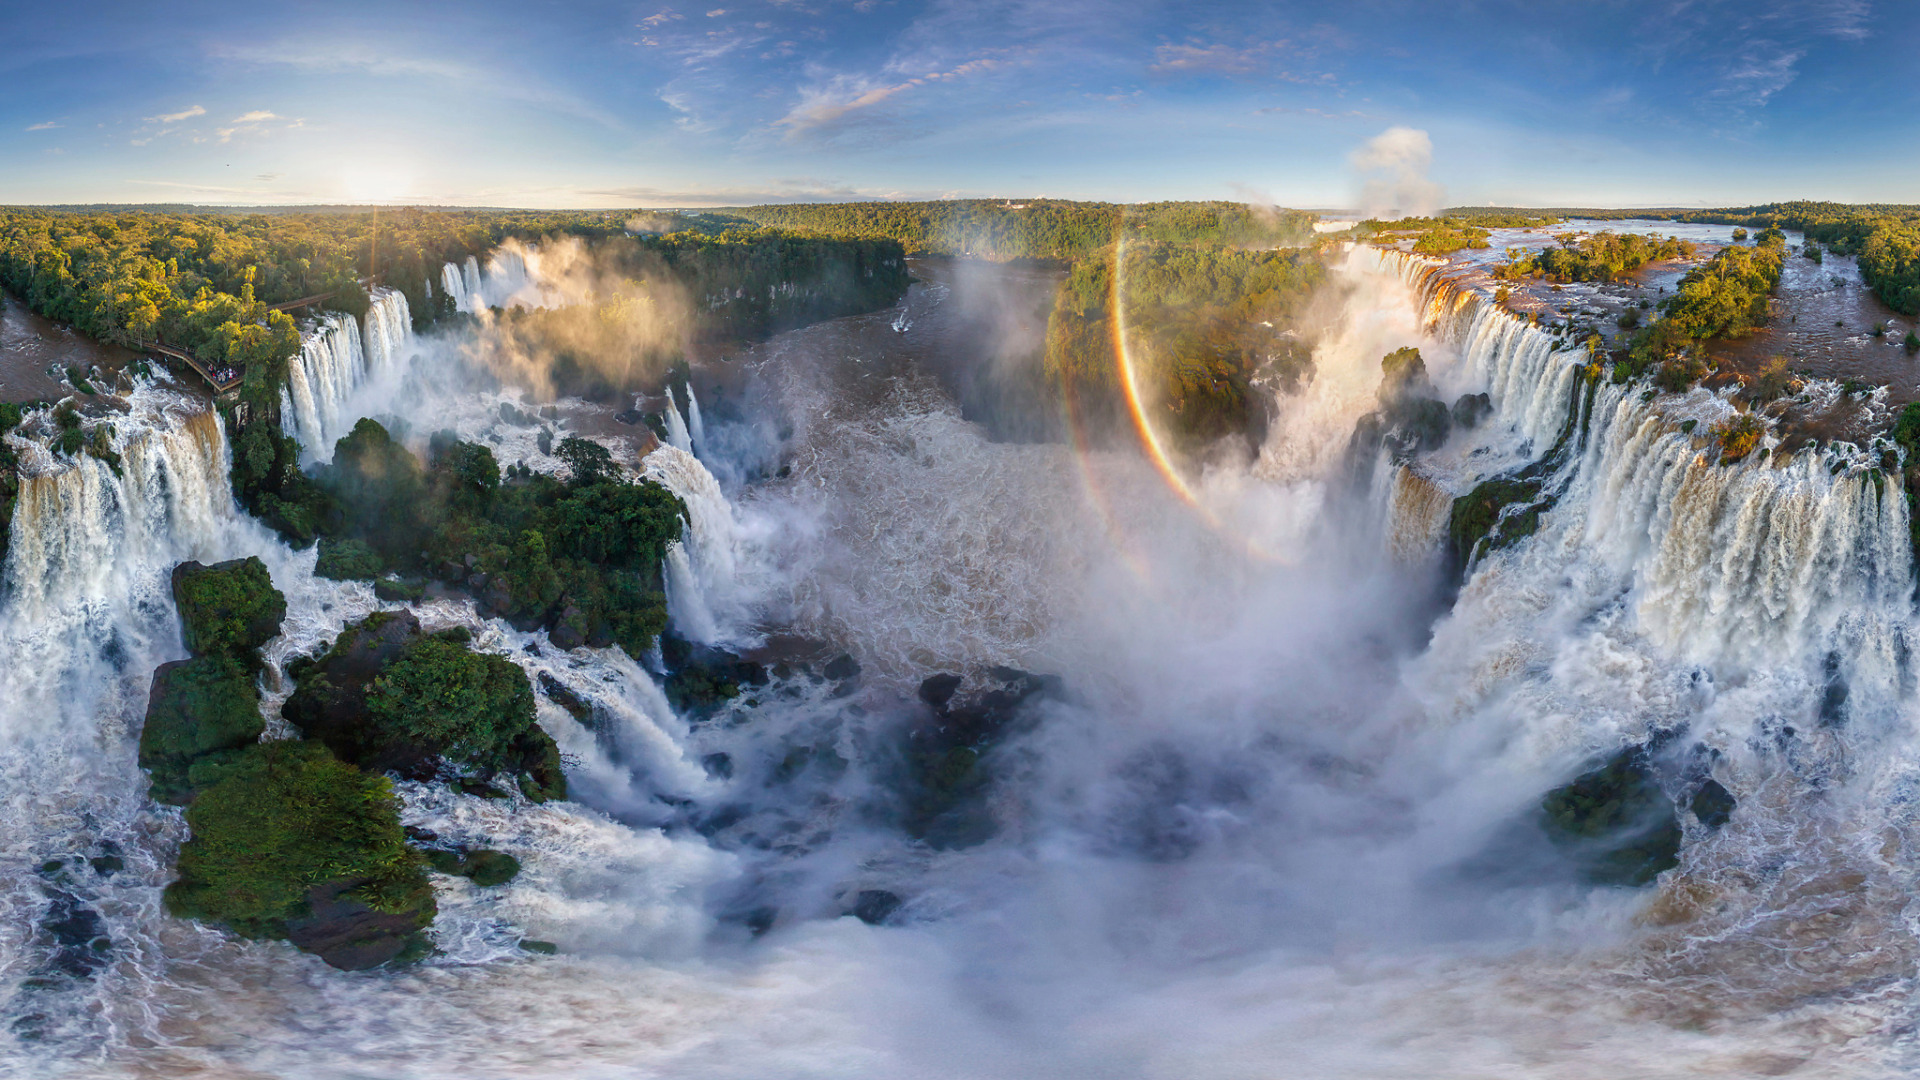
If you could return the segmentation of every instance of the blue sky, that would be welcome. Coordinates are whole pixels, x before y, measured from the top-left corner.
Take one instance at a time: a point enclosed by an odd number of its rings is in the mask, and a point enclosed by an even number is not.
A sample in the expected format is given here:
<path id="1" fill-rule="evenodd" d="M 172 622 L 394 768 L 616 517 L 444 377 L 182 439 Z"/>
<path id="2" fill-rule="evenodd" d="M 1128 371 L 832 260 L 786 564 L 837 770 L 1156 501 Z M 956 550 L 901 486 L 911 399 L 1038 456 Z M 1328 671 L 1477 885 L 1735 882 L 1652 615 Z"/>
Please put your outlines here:
<path id="1" fill-rule="evenodd" d="M 452 4 L 67 3 L 0 0 L 0 203 L 188 201 L 231 204 L 378 201 L 557 207 L 714 205 L 813 199 L 1045 196 L 1100 199 L 1258 198 L 1294 206 L 1355 206 L 1365 146 L 1393 128 L 1400 180 L 1430 188 L 1445 204 L 1719 205 L 1797 197 L 1920 202 L 1920 5 L 1879 0 L 1631 0 L 1181 4 L 1136 0 L 718 0 L 631 3 L 467 2 Z"/>

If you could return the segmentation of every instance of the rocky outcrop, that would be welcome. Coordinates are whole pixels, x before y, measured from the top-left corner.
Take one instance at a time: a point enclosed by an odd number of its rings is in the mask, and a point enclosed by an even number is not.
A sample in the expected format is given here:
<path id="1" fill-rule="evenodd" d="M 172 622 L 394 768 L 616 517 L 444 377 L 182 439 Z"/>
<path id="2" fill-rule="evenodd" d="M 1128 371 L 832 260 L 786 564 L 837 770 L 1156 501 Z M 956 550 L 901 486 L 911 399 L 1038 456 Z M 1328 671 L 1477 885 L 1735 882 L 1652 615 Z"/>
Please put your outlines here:
<path id="1" fill-rule="evenodd" d="M 345 630 L 320 659 L 289 668 L 298 685 L 282 708 L 282 715 L 309 737 L 321 741 L 341 759 L 368 771 L 426 779 L 437 775 L 443 763 L 480 774 L 478 780 L 502 771 L 514 777 L 524 795 L 535 801 L 566 798 L 566 781 L 558 748 L 536 722 L 532 684 L 522 669 L 503 657 L 471 652 L 465 634 L 424 634 L 412 612 L 380 612 Z"/>
<path id="2" fill-rule="evenodd" d="M 1555 845 L 1582 870 L 1583 876 L 1595 884 L 1634 886 L 1649 884 L 1660 873 L 1677 865 L 1682 832 L 1673 801 L 1662 789 L 1655 774 L 1647 747 L 1636 746 L 1620 751 L 1609 760 L 1546 794 L 1541 803 L 1543 828 Z"/>
<path id="3" fill-rule="evenodd" d="M 1032 703 L 1061 689 L 1057 677 L 1039 676 L 1011 668 L 993 667 L 981 676 L 987 689 L 961 700 L 957 695 L 965 680 L 954 674 L 938 674 L 923 681 L 918 695 L 930 712 L 924 720 L 910 728 L 901 754 L 905 767 L 903 828 L 911 835 L 937 848 L 962 848 L 991 839 L 998 827 L 985 802 L 992 778 L 988 762 L 992 752 L 1014 734 L 1027 730 L 1038 720 Z"/>
<path id="4" fill-rule="evenodd" d="M 259 696 L 251 671 L 229 657 L 208 656 L 163 664 L 155 671 L 139 745 L 139 763 L 151 776 L 150 798 L 179 806 L 190 802 L 197 791 L 215 781 L 221 768 L 245 747 L 258 741 L 264 729 Z"/>
<path id="5" fill-rule="evenodd" d="M 171 578 L 172 591 L 182 620 L 185 643 L 190 652 L 200 656 L 222 655 L 240 659 L 250 658 L 255 650 L 277 635 L 286 613 L 285 596 L 273 585 L 268 570 L 258 556 L 207 566 L 194 561 L 176 565 Z"/>
<path id="6" fill-rule="evenodd" d="M 281 740 L 251 745 L 186 810 L 191 835 L 179 852 L 176 880 L 165 891 L 166 908 L 176 916 L 220 925 L 246 937 L 286 939 L 337 967 L 355 971 L 421 951 L 419 934 L 437 911 L 422 858 L 407 845 L 390 784 L 335 758 L 321 743 L 305 740 Z"/>

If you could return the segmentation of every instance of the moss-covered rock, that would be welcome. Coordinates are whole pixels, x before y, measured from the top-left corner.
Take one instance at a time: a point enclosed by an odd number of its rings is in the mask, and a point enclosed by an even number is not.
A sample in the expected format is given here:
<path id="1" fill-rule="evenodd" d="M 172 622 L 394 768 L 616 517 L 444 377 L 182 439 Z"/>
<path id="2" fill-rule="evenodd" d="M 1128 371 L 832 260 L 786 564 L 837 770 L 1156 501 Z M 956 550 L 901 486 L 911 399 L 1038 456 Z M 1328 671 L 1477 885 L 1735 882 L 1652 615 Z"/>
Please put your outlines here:
<path id="1" fill-rule="evenodd" d="M 664 681 L 664 690 L 675 711 L 702 717 L 710 715 L 727 702 L 739 696 L 745 687 L 765 684 L 769 678 L 763 665 L 744 660 L 724 650 L 689 642 L 669 632 L 660 637 L 661 654 L 669 673 Z"/>
<path id="2" fill-rule="evenodd" d="M 407 845 L 390 784 L 335 758 L 323 745 L 305 740 L 261 742 L 245 749 L 226 777 L 200 794 L 186 813 L 192 835 L 179 851 L 178 878 L 165 892 L 165 903 L 174 916 L 221 925 L 247 937 L 288 939 L 337 967 L 358 970 L 398 957 L 437 911 L 420 856 Z"/>
<path id="3" fill-rule="evenodd" d="M 489 887 L 504 884 L 517 876 L 522 866 L 513 855 L 489 849 L 432 849 L 424 853 L 429 865 L 440 873 L 468 878 L 478 886 Z"/>
<path id="4" fill-rule="evenodd" d="M 1552 504 L 1539 498 L 1544 484 L 1538 479 L 1499 477 L 1482 483 L 1466 495 L 1455 500 L 1450 513 L 1448 531 L 1448 551 L 1451 563 L 1464 574 L 1476 557 L 1506 546 L 1537 531 L 1540 515 Z"/>
<path id="5" fill-rule="evenodd" d="M 1658 874 L 1677 865 L 1682 833 L 1673 801 L 1662 790 L 1652 770 L 1645 747 L 1630 747 L 1565 785 L 1550 791 L 1541 801 L 1543 826 L 1549 838 L 1580 866 L 1587 879 L 1598 884 L 1638 886 L 1652 882 Z"/>
<path id="6" fill-rule="evenodd" d="M 155 671 L 140 740 L 139 764 L 151 773 L 151 797 L 160 802 L 184 804 L 223 766 L 229 763 L 240 749 L 257 741 L 265 728 L 252 673 L 238 661 L 225 656 L 206 656 L 162 665 Z"/>
<path id="7" fill-rule="evenodd" d="M 320 538 L 315 569 L 316 576 L 336 580 L 374 580 L 387 571 L 386 561 L 368 545 L 360 540 L 327 535 Z"/>
<path id="8" fill-rule="evenodd" d="M 520 778 L 520 789 L 535 801 L 565 798 L 566 784 L 559 750 L 537 724 L 532 683 L 522 669 L 504 657 L 472 652 L 463 640 L 445 634 L 423 635 L 415 616 L 404 612 L 380 612 L 347 629 L 323 657 L 299 670 L 299 685 L 282 708 L 282 715 L 309 736 L 326 744 L 337 756 L 371 772 L 392 772 L 425 778 L 433 774 L 442 760 L 486 774 L 505 772 Z"/>
<path id="9" fill-rule="evenodd" d="M 286 612 L 285 596 L 273 585 L 268 569 L 257 556 L 208 566 L 193 561 L 176 565 L 171 576 L 172 591 L 182 619 L 186 646 L 196 655 L 221 655 L 254 663 L 254 651 L 278 634 Z"/>

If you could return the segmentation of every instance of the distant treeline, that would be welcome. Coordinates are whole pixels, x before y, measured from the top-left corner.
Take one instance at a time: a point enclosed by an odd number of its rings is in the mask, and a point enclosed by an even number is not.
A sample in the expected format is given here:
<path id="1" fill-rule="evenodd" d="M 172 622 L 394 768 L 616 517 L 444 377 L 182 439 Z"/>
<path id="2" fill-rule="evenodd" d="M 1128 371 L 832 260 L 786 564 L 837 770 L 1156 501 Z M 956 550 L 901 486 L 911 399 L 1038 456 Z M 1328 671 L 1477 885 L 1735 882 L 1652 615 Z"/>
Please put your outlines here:
<path id="1" fill-rule="evenodd" d="M 885 238 L 899 241 L 908 253 L 970 257 L 999 261 L 1031 260 L 1069 262 L 1094 254 L 1121 237 L 1171 243 L 1202 242 L 1261 248 L 1296 246 L 1310 242 L 1315 214 L 1220 201 L 1125 204 L 1037 199 L 770 205 L 707 212 L 698 216 L 719 223 L 747 222 L 770 227 L 838 237 Z"/>

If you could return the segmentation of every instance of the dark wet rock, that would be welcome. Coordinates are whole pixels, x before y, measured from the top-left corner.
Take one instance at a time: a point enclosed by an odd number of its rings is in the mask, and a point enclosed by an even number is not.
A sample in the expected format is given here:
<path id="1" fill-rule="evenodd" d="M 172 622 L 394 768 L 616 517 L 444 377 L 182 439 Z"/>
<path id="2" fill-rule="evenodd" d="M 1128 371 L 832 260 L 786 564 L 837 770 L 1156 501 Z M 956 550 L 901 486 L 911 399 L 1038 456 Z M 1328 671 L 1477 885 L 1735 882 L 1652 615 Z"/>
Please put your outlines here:
<path id="1" fill-rule="evenodd" d="M 861 672 L 860 665 L 848 654 L 842 654 L 827 663 L 822 672 L 825 678 L 831 681 L 842 681 L 857 678 Z"/>
<path id="2" fill-rule="evenodd" d="M 554 614 L 549 627 L 549 637 L 554 645 L 563 650 L 570 650 L 584 646 L 592 629 L 590 617 L 569 601 Z"/>
<path id="3" fill-rule="evenodd" d="M 902 899 L 892 892 L 883 890 L 861 890 L 857 896 L 850 913 L 863 922 L 870 925 L 879 925 L 885 923 L 902 905 Z"/>
<path id="4" fill-rule="evenodd" d="M 125 866 L 124 859 L 115 853 L 91 857 L 88 861 L 95 873 L 105 877 L 124 870 Z"/>
<path id="5" fill-rule="evenodd" d="M 669 672 L 663 687 L 674 710 L 700 718 L 709 716 L 727 702 L 739 696 L 745 687 L 763 685 L 769 680 L 766 668 L 723 650 L 691 643 L 670 633 L 660 637 L 662 655 Z"/>
<path id="6" fill-rule="evenodd" d="M 519 861 L 510 854 L 488 849 L 462 849 L 449 850 L 435 849 L 424 853 L 430 866 L 440 873 L 467 878 L 479 886 L 490 887 L 507 883 L 517 876 L 521 868 Z"/>
<path id="7" fill-rule="evenodd" d="M 1569 783 L 1549 792 L 1541 801 L 1543 826 L 1549 838 L 1596 884 L 1639 886 L 1651 883 L 1658 874 L 1677 865 L 1682 832 L 1672 800 L 1661 790 L 1645 747 L 1630 747 Z"/>
<path id="8" fill-rule="evenodd" d="M 1511 477 L 1499 477 L 1484 482 L 1456 500 L 1450 512 L 1448 532 L 1448 554 L 1450 563 L 1463 576 L 1477 559 L 1533 534 L 1538 528 L 1541 515 L 1552 507 L 1554 500 L 1541 498 L 1542 480 Z"/>
<path id="9" fill-rule="evenodd" d="M 527 952 L 540 955 L 555 955 L 559 951 L 556 943 L 533 939 L 523 939 L 518 943 L 518 947 Z"/>
<path id="10" fill-rule="evenodd" d="M 205 656 L 163 664 L 155 671 L 140 739 L 139 762 L 151 775 L 150 798 L 182 806 L 214 779 L 220 765 L 246 745 L 257 742 L 265 727 L 253 674 L 242 662 L 227 656 Z"/>
<path id="11" fill-rule="evenodd" d="M 629 409 L 615 414 L 614 418 L 617 422 L 631 426 L 640 424 L 643 419 L 643 415 L 639 409 Z"/>
<path id="12" fill-rule="evenodd" d="M 1689 807 L 1697 819 L 1710 830 L 1716 830 L 1727 824 L 1737 806 L 1737 801 L 1730 791 L 1717 781 L 1710 778 L 1703 783 L 1690 800 Z"/>
<path id="13" fill-rule="evenodd" d="M 538 685 L 547 698 L 565 710 L 579 722 L 590 725 L 593 717 L 593 708 L 590 703 L 577 694 L 549 672 L 543 671 L 538 674 Z"/>
<path id="14" fill-rule="evenodd" d="M 509 799 L 510 793 L 485 780 L 470 778 L 461 778 L 452 781 L 451 785 L 454 790 L 462 794 L 489 800 Z"/>
<path id="15" fill-rule="evenodd" d="M 739 920 L 755 937 L 763 936 L 773 928 L 777 921 L 779 913 L 777 908 L 770 906 L 760 906 L 745 912 Z"/>
<path id="16" fill-rule="evenodd" d="M 919 699 L 937 711 L 944 710 L 962 683 L 961 675 L 944 673 L 931 676 L 921 682 L 918 692 Z"/>
<path id="17" fill-rule="evenodd" d="M 421 941 L 420 931 L 430 922 L 435 911 L 431 905 L 402 912 L 379 912 L 351 893 L 364 882 L 344 881 L 319 884 L 308 890 L 305 914 L 285 920 L 286 938 L 297 947 L 314 954 L 334 968 L 351 971 L 366 970 L 399 959 Z"/>
<path id="18" fill-rule="evenodd" d="M 1851 692 L 1843 671 L 1841 655 L 1836 651 L 1828 653 L 1823 665 L 1825 684 L 1818 715 L 1822 727 L 1833 727 L 1843 725 L 1847 717 L 1847 703 Z"/>
<path id="19" fill-rule="evenodd" d="M 1460 395 L 1451 408 L 1451 418 L 1454 425 L 1466 429 L 1476 428 L 1480 422 L 1492 414 L 1493 410 L 1489 394 L 1485 392 Z"/>
<path id="20" fill-rule="evenodd" d="M 723 751 L 709 754 L 702 758 L 702 765 L 709 777 L 722 780 L 730 779 L 735 771 L 731 755 Z"/>
<path id="21" fill-rule="evenodd" d="M 102 919 L 96 910 L 75 895 L 58 889 L 49 889 L 49 908 L 40 921 L 40 929 L 49 947 L 45 971 L 81 980 L 90 977 L 109 963 L 112 942 Z"/>
<path id="22" fill-rule="evenodd" d="M 498 411 L 501 421 L 512 426 L 521 427 L 535 427 L 539 422 L 538 418 L 534 415 L 518 408 L 509 402 L 501 402 Z"/>
<path id="23" fill-rule="evenodd" d="M 320 740 L 347 762 L 371 761 L 381 750 L 383 741 L 364 724 L 368 688 L 384 667 L 398 657 L 409 642 L 421 636 L 419 621 L 410 611 L 380 612 L 346 629 L 323 656 L 299 680 L 298 686 L 282 707 L 282 716 L 311 738 Z M 412 765 L 430 753 L 423 747 L 409 757 Z"/>
<path id="24" fill-rule="evenodd" d="M 1060 693 L 1061 683 L 1057 677 L 1040 676 L 1009 668 L 996 668 L 988 673 L 992 687 L 971 698 L 957 701 L 951 692 L 929 720 L 909 728 L 902 756 L 906 771 L 902 787 L 904 810 L 902 824 L 908 834 L 937 848 L 962 848 L 986 841 L 998 830 L 985 801 L 992 778 L 985 759 L 1012 735 L 1028 729 L 1038 718 L 1031 704 L 1039 698 Z"/>
<path id="25" fill-rule="evenodd" d="M 208 566 L 195 562 L 178 563 L 171 574 L 171 587 L 183 624 L 183 634 L 188 650 L 199 656 L 220 655 L 253 662 L 257 648 L 278 635 L 287 609 L 284 595 L 274 586 L 265 565 L 257 556 Z"/>

